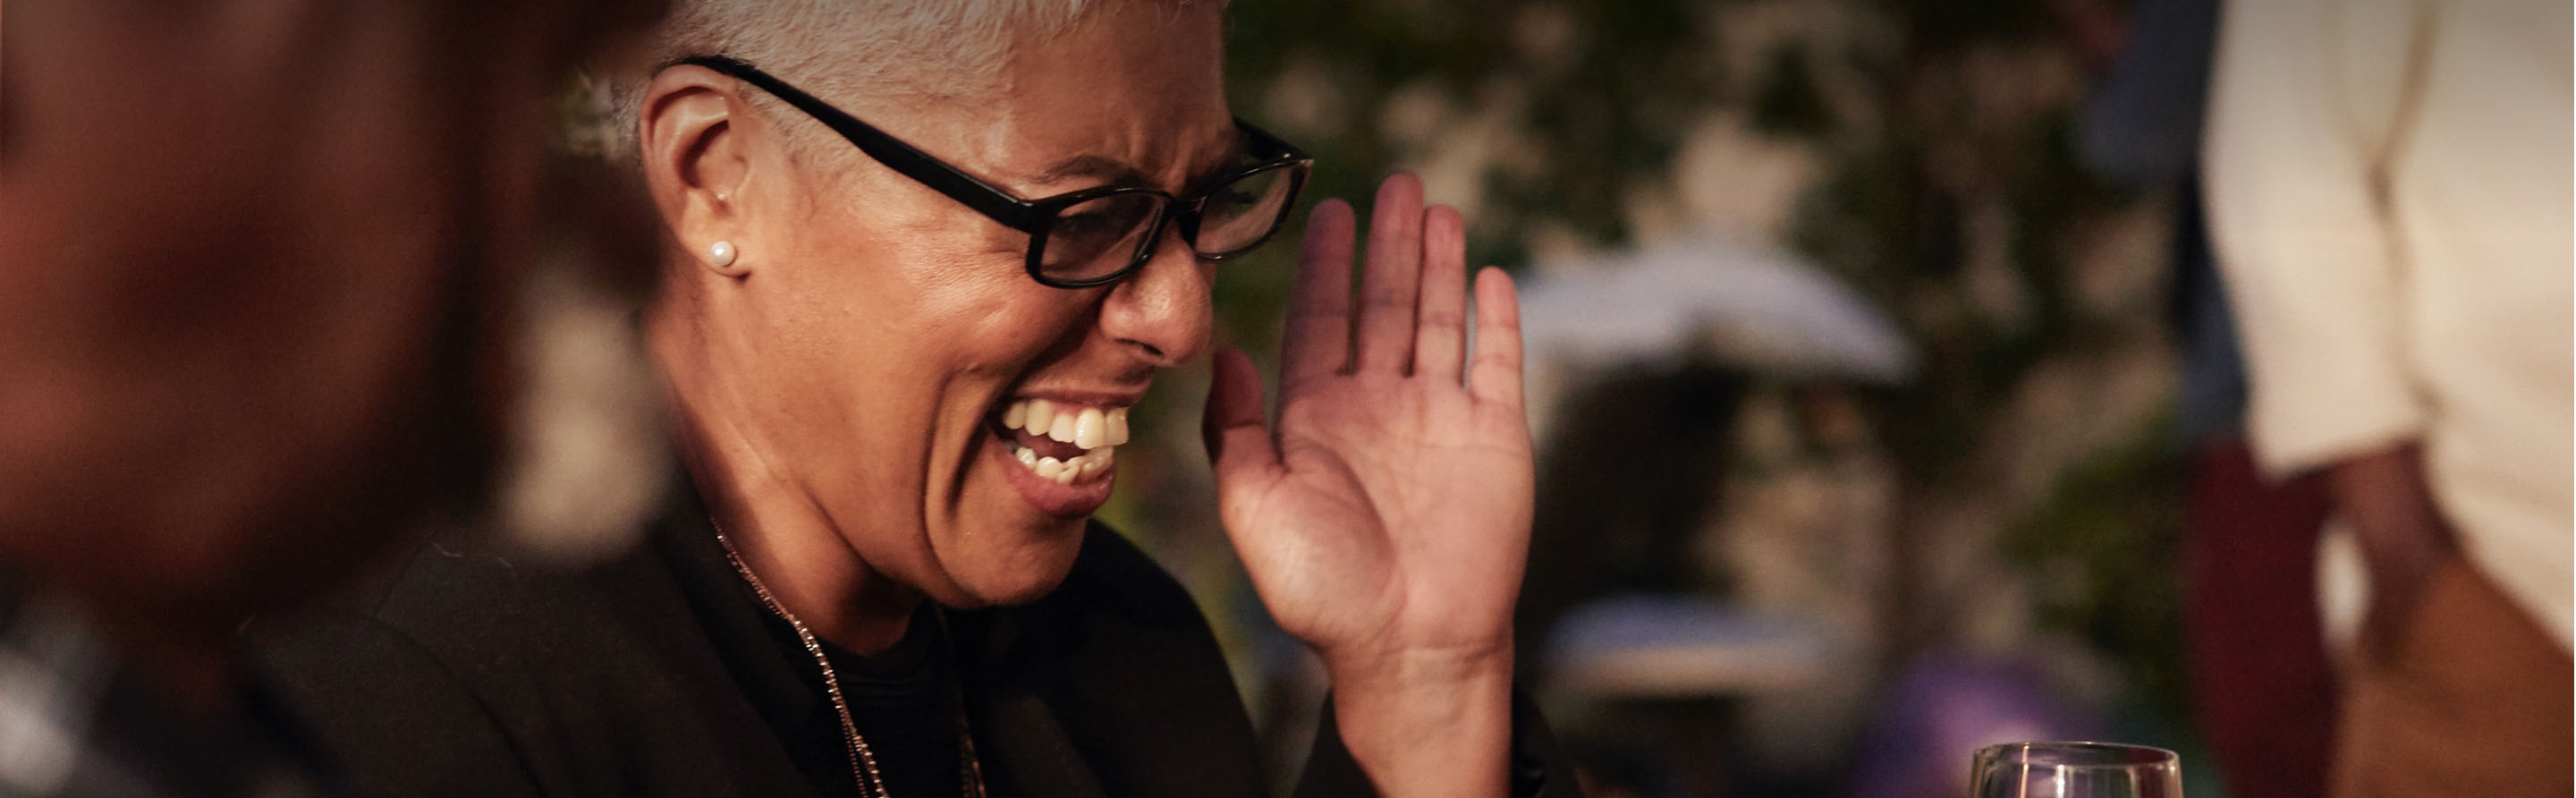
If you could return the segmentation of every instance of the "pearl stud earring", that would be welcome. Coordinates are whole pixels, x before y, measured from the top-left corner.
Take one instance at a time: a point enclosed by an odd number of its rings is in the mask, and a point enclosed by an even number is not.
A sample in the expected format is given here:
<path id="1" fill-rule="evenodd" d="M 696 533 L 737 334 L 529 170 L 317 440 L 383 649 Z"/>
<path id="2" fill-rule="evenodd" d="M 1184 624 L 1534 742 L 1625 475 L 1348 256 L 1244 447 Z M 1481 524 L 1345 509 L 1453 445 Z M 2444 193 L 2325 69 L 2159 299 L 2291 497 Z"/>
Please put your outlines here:
<path id="1" fill-rule="evenodd" d="M 709 247 L 709 255 L 713 265 L 719 268 L 728 267 L 734 263 L 737 254 L 735 246 L 728 241 L 718 240 Z"/>

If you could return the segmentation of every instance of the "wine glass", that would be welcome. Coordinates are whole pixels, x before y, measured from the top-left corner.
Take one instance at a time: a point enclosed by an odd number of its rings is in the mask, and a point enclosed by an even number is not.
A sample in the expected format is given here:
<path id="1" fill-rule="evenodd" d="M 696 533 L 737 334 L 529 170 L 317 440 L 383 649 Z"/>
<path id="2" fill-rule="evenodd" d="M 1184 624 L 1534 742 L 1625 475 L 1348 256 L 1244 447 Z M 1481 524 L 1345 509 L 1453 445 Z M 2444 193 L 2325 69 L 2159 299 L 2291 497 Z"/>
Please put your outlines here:
<path id="1" fill-rule="evenodd" d="M 2182 798 L 2178 758 L 2174 752 L 2154 747 L 2092 742 L 2031 742 L 1991 746 L 1978 750 L 1973 758 L 1971 795 L 1975 798 Z"/>

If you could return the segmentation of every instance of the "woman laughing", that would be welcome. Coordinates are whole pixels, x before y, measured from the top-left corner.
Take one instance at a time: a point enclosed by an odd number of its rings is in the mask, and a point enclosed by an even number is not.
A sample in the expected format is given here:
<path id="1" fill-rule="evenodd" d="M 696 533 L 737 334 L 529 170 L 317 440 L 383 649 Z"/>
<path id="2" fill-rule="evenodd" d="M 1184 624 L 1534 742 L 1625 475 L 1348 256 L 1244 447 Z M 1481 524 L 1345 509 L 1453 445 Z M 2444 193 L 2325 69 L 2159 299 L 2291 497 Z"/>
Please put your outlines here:
<path id="1" fill-rule="evenodd" d="M 1206 623 L 1180 586 L 1122 538 L 1089 519 L 1115 487 L 1128 413 L 1164 371 L 1209 351 L 1212 280 L 1281 227 L 1312 164 L 1297 148 L 1230 114 L 1222 85 L 1223 4 L 1201 0 L 954 2 L 683 2 L 661 35 L 663 66 L 631 92 L 635 163 L 664 224 L 659 292 L 644 321 L 690 487 L 634 552 L 575 573 L 543 573 L 498 557 L 425 547 L 357 610 L 316 619 L 277 648 L 283 684 L 360 787 L 393 796 L 1262 796 L 1252 730 Z M 1302 785 L 1314 795 L 1485 796 L 1574 793 L 1542 726 L 1513 696 L 1511 615 L 1526 552 L 1533 482 L 1512 284 L 1498 271 L 1467 273 L 1461 219 L 1400 174 L 1379 190 L 1362 257 L 1350 206 L 1327 200 L 1312 212 L 1288 320 L 1275 420 L 1264 411 L 1262 380 L 1241 352 L 1218 350 L 1204 428 L 1224 526 L 1272 617 L 1321 655 L 1336 696 Z"/>

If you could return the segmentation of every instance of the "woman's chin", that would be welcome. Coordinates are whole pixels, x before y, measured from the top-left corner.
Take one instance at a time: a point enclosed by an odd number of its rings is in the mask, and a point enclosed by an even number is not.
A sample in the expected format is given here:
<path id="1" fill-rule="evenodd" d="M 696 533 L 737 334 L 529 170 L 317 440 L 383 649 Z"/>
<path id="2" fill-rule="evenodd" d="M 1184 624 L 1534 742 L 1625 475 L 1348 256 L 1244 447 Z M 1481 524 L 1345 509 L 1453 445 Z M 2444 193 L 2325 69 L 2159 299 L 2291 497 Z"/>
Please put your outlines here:
<path id="1" fill-rule="evenodd" d="M 988 436 L 965 491 L 965 500 L 939 553 L 942 568 L 961 595 L 933 597 L 945 604 L 960 607 L 1020 604 L 1040 598 L 1055 589 L 1070 571 L 1079 553 L 1091 513 L 1105 502 L 1113 486 L 1110 473 L 1068 484 L 1039 477 L 1009 453 L 1009 446 Z"/>
<path id="2" fill-rule="evenodd" d="M 1083 519 L 1047 519 L 1037 528 L 1012 526 L 1011 540 L 992 538 L 970 542 L 963 561 L 951 561 L 946 565 L 950 579 L 964 595 L 936 597 L 944 604 L 961 608 L 1023 604 L 1048 595 L 1066 578 L 1079 554 L 1086 524 Z"/>

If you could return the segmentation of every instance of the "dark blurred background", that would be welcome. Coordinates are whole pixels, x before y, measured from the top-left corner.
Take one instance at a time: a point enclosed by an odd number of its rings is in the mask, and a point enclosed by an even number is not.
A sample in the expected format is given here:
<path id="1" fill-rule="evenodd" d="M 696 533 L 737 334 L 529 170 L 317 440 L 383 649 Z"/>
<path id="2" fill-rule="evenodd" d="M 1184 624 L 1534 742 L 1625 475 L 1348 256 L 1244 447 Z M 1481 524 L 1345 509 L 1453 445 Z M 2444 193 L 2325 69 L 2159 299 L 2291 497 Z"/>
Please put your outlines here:
<path id="1" fill-rule="evenodd" d="M 1319 164 L 1307 199 L 1364 197 L 1386 171 L 1410 169 L 1470 219 L 1471 258 L 1509 268 L 1524 282 L 1541 453 L 1539 526 L 1522 610 L 1525 674 L 1603 795 L 1917 795 L 1959 790 L 1970 748 L 2006 738 L 2105 737 L 2181 749 L 2195 797 L 2219 795 L 2195 749 L 2183 665 L 2177 556 L 2183 516 L 2174 246 L 2178 188 L 2168 181 L 2105 178 L 2080 155 L 2086 101 L 2119 65 L 2129 4 L 2079 1 L 1365 2 L 1234 3 L 1228 65 L 1237 112 L 1313 152 Z M 1228 643 L 1255 715 L 1291 742 L 1319 696 L 1320 672 L 1268 624 L 1215 524 L 1209 477 L 1194 435 L 1204 375 L 1177 375 L 1140 412 L 1140 443 L 1106 518 L 1143 542 L 1195 590 Z M 1265 360 L 1274 350 L 1295 247 L 1274 247 L 1219 272 L 1223 332 Z"/>

